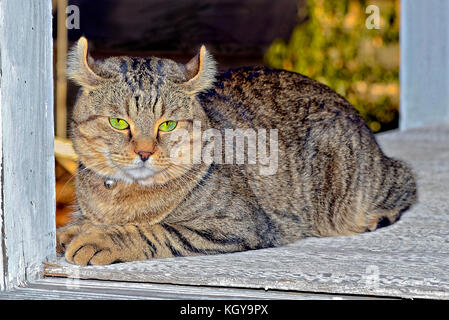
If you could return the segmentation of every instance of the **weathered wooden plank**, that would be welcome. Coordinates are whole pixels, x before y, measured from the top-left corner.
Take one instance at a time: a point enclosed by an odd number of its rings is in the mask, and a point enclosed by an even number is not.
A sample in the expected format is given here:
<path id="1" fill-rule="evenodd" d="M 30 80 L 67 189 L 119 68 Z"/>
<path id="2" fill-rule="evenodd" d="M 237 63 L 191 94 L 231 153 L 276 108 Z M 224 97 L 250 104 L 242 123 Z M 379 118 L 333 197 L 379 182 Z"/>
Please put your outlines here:
<path id="1" fill-rule="evenodd" d="M 1 289 L 7 289 L 19 284 L 28 279 L 35 279 L 41 270 L 42 261 L 55 256 L 55 214 L 53 135 L 53 84 L 52 63 L 51 0 L 34 1 L 24 0 L 0 0 L 0 49 L 1 59 L 0 72 L 1 82 L 0 116 L 2 144 L 1 232 L 2 280 L 0 284 Z"/>
<path id="2" fill-rule="evenodd" d="M 418 174 L 419 204 L 406 213 L 400 221 L 392 226 L 373 232 L 351 237 L 311 238 L 283 247 L 222 255 L 164 259 L 100 266 L 78 267 L 67 263 L 62 259 L 46 266 L 43 273 L 48 276 L 67 276 L 94 279 L 156 283 L 246 288 L 325 293 L 417 298 L 449 299 L 449 273 L 447 269 L 449 262 L 449 196 L 447 190 L 449 183 L 449 125 L 384 134 L 377 137 L 387 154 L 404 159 L 412 165 Z"/>
<path id="3" fill-rule="evenodd" d="M 342 300 L 365 299 L 365 297 L 340 295 L 312 294 L 308 293 L 256 290 L 194 286 L 122 282 L 87 280 L 78 280 L 55 278 L 37 280 L 24 287 L 11 291 L 0 293 L 0 299 L 75 299 L 79 300 L 94 299 L 127 299 L 153 299 L 202 299 L 224 299 L 228 300 L 239 299 L 268 299 L 273 300 L 277 299 L 290 300 L 322 300 L 327 299 Z"/>

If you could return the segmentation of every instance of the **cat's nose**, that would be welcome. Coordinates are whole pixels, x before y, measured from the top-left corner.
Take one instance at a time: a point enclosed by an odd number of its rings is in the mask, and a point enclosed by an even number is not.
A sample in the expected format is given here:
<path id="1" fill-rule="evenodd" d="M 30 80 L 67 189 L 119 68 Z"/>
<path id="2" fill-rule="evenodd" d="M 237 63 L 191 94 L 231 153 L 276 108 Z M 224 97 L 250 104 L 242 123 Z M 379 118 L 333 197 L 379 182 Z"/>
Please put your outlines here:
<path id="1" fill-rule="evenodd" d="M 138 151 L 137 153 L 140 157 L 143 162 L 147 161 L 152 154 L 152 152 L 144 151 Z"/>
<path id="2" fill-rule="evenodd" d="M 148 160 L 150 156 L 154 153 L 155 149 L 155 142 L 148 139 L 142 138 L 140 138 L 133 141 L 135 154 L 139 155 L 140 159 L 144 162 Z"/>

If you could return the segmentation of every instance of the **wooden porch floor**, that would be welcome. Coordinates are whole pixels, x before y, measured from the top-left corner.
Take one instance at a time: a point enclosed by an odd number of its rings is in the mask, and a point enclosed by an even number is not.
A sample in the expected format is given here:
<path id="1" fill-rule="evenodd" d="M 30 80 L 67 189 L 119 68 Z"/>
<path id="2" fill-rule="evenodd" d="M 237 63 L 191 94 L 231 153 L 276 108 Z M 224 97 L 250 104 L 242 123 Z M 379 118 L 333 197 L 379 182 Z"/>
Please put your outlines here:
<path id="1" fill-rule="evenodd" d="M 419 203 L 403 215 L 402 219 L 392 226 L 374 232 L 349 237 L 315 238 L 306 239 L 284 247 L 221 255 L 153 260 L 104 266 L 80 267 L 68 264 L 62 259 L 45 264 L 43 271 L 45 278 L 8 293 L 1 293 L 0 298 L 16 298 L 111 299 L 170 299 L 228 299 L 239 298 L 262 299 L 333 299 L 390 298 L 416 298 L 449 299 L 449 125 L 385 133 L 377 136 L 379 142 L 387 154 L 407 161 L 412 165 L 418 176 Z M 77 281 L 70 278 L 91 279 Z"/>

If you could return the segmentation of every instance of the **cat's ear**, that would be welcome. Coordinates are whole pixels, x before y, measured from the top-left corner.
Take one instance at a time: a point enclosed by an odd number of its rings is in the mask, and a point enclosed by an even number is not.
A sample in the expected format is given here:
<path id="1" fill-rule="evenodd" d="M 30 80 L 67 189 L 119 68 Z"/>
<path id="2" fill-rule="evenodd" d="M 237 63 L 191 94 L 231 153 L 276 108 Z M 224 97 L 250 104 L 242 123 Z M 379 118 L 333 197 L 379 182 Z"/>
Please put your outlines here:
<path id="1" fill-rule="evenodd" d="M 68 77 L 74 81 L 82 87 L 88 89 L 92 89 L 99 86 L 105 79 L 96 74 L 92 69 L 90 65 L 93 65 L 93 60 L 88 54 L 88 42 L 85 37 L 81 37 L 69 52 L 68 55 L 68 63 L 67 73 Z"/>
<path id="2" fill-rule="evenodd" d="M 208 89 L 212 88 L 215 81 L 215 76 L 217 72 L 216 62 L 210 53 L 206 49 L 204 45 L 202 45 L 197 55 L 190 60 L 185 66 L 185 72 L 188 80 L 182 84 L 186 91 L 193 94 L 208 90 Z"/>

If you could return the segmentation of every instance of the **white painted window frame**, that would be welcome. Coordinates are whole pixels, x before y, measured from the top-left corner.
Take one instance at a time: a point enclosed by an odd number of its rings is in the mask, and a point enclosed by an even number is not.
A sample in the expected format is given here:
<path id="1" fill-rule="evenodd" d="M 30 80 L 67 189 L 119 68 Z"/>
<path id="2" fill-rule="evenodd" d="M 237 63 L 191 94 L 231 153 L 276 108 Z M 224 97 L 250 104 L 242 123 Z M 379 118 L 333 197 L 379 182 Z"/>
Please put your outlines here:
<path id="1" fill-rule="evenodd" d="M 401 0 L 400 41 L 401 52 L 400 83 L 400 121 L 399 126 L 401 130 L 430 125 L 448 123 L 449 119 L 449 26 L 446 19 L 449 14 L 449 0 Z"/>
<path id="2" fill-rule="evenodd" d="M 7 290 L 40 277 L 42 273 L 42 262 L 55 258 L 55 184 L 54 159 L 53 79 L 52 0 L 0 0 L 0 168 L 1 172 L 0 195 L 0 290 Z"/>

